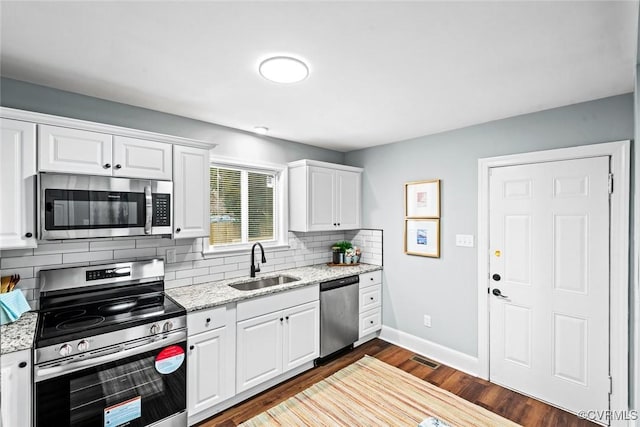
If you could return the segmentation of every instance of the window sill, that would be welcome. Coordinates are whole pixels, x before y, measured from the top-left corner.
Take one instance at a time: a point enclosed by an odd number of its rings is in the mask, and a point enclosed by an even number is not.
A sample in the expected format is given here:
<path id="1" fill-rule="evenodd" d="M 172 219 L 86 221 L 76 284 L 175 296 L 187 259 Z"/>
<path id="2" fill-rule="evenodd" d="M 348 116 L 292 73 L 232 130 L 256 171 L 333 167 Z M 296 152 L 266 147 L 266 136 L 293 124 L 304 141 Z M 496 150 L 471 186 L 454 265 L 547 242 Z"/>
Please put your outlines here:
<path id="1" fill-rule="evenodd" d="M 220 256 L 228 256 L 249 254 L 251 250 L 252 245 L 235 248 L 230 248 L 218 249 L 214 250 L 208 249 L 203 250 L 202 255 L 203 253 L 204 258 L 214 258 Z M 274 243 L 267 245 L 263 245 L 264 249 L 266 253 L 279 250 L 290 249 L 290 245 L 287 243 Z"/>

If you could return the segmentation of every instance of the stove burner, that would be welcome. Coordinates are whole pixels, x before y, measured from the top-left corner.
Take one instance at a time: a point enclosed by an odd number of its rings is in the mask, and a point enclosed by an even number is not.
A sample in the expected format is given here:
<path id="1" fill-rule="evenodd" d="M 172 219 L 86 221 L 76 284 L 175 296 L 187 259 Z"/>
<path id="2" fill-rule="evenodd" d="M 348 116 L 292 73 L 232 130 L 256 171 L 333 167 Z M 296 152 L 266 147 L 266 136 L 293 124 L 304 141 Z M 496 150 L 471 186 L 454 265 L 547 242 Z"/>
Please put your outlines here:
<path id="1" fill-rule="evenodd" d="M 55 314 L 54 316 L 56 319 L 63 318 L 73 318 L 84 315 L 86 312 L 86 310 L 80 309 L 72 309 L 74 310 L 69 310 L 60 312 Z"/>
<path id="2" fill-rule="evenodd" d="M 125 300 L 123 301 L 109 302 L 98 307 L 98 311 L 102 313 L 113 314 L 128 312 L 137 305 L 137 300 Z"/>
<path id="3" fill-rule="evenodd" d="M 61 330 L 70 330 L 92 326 L 102 323 L 106 319 L 102 316 L 87 316 L 83 317 L 75 318 L 68 320 L 64 321 L 56 325 L 56 329 Z"/>

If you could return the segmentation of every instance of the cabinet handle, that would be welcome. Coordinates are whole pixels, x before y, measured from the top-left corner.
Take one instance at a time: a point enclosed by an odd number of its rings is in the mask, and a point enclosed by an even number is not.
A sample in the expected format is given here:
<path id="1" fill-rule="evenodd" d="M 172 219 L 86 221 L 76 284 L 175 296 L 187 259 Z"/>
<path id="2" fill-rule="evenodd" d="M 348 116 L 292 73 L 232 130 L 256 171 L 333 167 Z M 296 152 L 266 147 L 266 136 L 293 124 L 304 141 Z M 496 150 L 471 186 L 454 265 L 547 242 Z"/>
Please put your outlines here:
<path id="1" fill-rule="evenodd" d="M 20 362 L 18 366 L 20 367 L 18 368 L 25 368 L 27 366 L 27 362 L 23 362 L 25 361 L 21 362 Z"/>
<path id="2" fill-rule="evenodd" d="M 340 226 L 342 224 L 338 223 L 337 222 L 337 226 Z"/>
<path id="3" fill-rule="evenodd" d="M 206 322 L 207 324 L 211 322 L 211 319 L 210 318 L 206 318 Z"/>
<path id="4" fill-rule="evenodd" d="M 27 232 L 25 235 L 26 238 L 30 238 L 34 235 L 30 232 Z"/>
<path id="5" fill-rule="evenodd" d="M 288 321 L 289 320 L 289 316 L 287 316 L 284 318 Z"/>
<path id="6" fill-rule="evenodd" d="M 282 321 L 283 323 L 283 318 L 282 317 L 279 319 L 281 323 Z"/>
<path id="7" fill-rule="evenodd" d="M 370 280 L 372 281 L 375 279 L 372 277 L 370 277 Z"/>
<path id="8" fill-rule="evenodd" d="M 107 163 L 103 165 L 103 168 L 107 169 L 111 168 L 111 164 Z"/>
<path id="9" fill-rule="evenodd" d="M 337 226 L 337 223 L 333 223 L 333 226 Z"/>
<path id="10" fill-rule="evenodd" d="M 115 169 L 120 169 L 122 168 L 121 164 L 116 164 L 115 167 Z"/>
<path id="11" fill-rule="evenodd" d="M 175 232 L 178 233 L 181 231 L 181 228 L 176 228 Z"/>
<path id="12" fill-rule="evenodd" d="M 374 299 L 374 297 L 370 297 L 370 300 L 373 301 Z"/>
<path id="13" fill-rule="evenodd" d="M 371 321 L 370 320 L 370 324 L 373 324 L 375 322 Z"/>
<path id="14" fill-rule="evenodd" d="M 193 345 L 192 344 L 189 348 L 191 349 L 189 350 L 194 350 L 195 346 Z"/>

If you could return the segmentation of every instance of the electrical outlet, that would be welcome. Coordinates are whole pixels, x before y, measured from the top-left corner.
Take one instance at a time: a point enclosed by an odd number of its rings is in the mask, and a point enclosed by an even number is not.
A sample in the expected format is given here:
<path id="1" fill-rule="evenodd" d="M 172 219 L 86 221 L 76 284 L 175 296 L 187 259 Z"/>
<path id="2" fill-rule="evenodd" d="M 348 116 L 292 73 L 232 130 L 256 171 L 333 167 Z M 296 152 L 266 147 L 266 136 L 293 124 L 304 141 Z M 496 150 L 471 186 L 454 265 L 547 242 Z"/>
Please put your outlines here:
<path id="1" fill-rule="evenodd" d="M 431 327 L 431 316 L 429 315 L 424 315 L 424 326 L 429 327 Z"/>
<path id="2" fill-rule="evenodd" d="M 474 236 L 472 235 L 467 235 L 457 234 L 456 237 L 456 246 L 463 247 L 474 247 Z"/>
<path id="3" fill-rule="evenodd" d="M 176 248 L 166 249 L 166 262 L 169 263 L 175 263 L 176 261 Z"/>

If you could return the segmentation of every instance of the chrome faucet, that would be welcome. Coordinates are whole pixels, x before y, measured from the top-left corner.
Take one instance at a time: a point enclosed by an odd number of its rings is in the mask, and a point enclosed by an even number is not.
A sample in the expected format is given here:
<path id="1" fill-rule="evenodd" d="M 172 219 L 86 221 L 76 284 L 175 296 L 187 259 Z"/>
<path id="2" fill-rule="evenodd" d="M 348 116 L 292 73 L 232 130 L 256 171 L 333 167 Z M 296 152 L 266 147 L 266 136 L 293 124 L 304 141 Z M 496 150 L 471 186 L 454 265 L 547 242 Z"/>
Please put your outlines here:
<path id="1" fill-rule="evenodd" d="M 260 247 L 262 258 L 261 263 L 266 263 L 267 262 L 265 256 L 264 249 L 261 243 L 257 242 L 253 245 L 251 252 L 251 264 L 250 277 L 255 277 L 255 273 L 260 271 L 260 264 L 255 265 L 255 261 L 254 260 L 255 255 L 254 253 L 256 245 Z"/>

